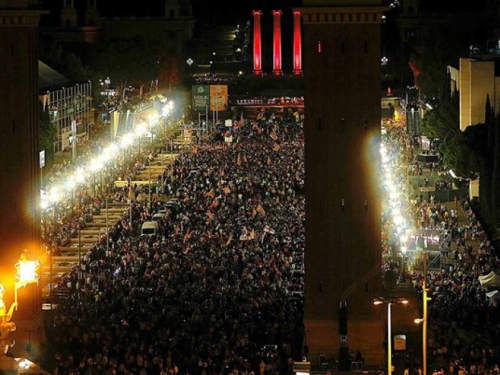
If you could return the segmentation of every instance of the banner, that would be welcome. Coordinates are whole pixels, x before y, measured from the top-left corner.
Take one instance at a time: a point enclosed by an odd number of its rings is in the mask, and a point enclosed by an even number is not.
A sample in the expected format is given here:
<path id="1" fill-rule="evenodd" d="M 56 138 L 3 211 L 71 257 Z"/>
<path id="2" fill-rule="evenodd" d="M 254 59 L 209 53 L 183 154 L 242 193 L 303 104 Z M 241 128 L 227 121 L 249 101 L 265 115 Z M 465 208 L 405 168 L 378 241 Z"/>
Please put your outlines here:
<path id="1" fill-rule="evenodd" d="M 432 251 L 436 252 L 441 251 L 449 251 L 451 247 L 451 232 L 447 230 L 415 229 L 406 229 L 406 245 L 408 250 L 427 251 Z"/>
<path id="2" fill-rule="evenodd" d="M 39 167 L 42 168 L 45 166 L 45 150 L 43 150 L 39 152 Z"/>
<path id="3" fill-rule="evenodd" d="M 211 86 L 205 85 L 192 85 L 192 106 L 195 111 L 206 111 L 206 107 L 210 105 L 210 95 L 211 89 L 210 91 Z"/>
<path id="4" fill-rule="evenodd" d="M 210 111 L 224 111 L 228 110 L 228 85 L 210 85 Z"/>

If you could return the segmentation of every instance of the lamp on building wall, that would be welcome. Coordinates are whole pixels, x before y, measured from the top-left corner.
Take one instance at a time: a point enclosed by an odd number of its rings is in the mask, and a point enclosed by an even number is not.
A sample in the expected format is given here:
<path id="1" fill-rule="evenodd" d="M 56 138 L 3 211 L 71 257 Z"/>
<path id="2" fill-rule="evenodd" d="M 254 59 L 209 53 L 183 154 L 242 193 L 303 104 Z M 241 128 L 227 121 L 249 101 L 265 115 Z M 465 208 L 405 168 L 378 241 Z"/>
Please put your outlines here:
<path id="1" fill-rule="evenodd" d="M 16 265 L 17 272 L 15 278 L 14 289 L 15 297 L 8 310 L 4 300 L 5 288 L 3 284 L 0 284 L 0 345 L 2 349 L 0 353 L 0 373 L 16 369 L 19 367 L 18 363 L 12 358 L 7 356 L 8 349 L 16 343 L 9 336 L 11 332 L 16 330 L 16 324 L 11 321 L 13 313 L 18 308 L 17 293 L 18 289 L 26 286 L 30 284 L 38 283 L 39 277 L 37 273 L 40 266 L 39 262 L 37 260 L 33 260 L 29 257 L 29 253 L 26 249 Z"/>

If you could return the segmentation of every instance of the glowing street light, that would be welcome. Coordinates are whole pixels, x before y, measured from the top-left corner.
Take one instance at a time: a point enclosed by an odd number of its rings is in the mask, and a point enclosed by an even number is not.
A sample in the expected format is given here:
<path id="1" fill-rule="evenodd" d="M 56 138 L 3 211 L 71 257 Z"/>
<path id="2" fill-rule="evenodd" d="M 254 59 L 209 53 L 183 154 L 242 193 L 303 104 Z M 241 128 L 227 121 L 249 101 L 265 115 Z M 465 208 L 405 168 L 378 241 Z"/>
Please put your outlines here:
<path id="1" fill-rule="evenodd" d="M 17 309 L 17 290 L 22 287 L 24 287 L 29 284 L 37 284 L 40 277 L 37 272 L 38 272 L 40 265 L 39 260 L 29 260 L 26 254 L 27 252 L 26 249 L 21 256 L 19 261 L 15 265 L 17 272 L 16 271 L 15 293 L 15 297 L 16 311 Z"/>
<path id="2" fill-rule="evenodd" d="M 5 289 L 4 285 L 0 284 L 0 345 L 2 349 L 0 355 L 1 371 L 9 369 L 9 370 L 16 369 L 19 367 L 18 363 L 6 355 L 10 347 L 14 345 L 14 340 L 9 339 L 9 333 L 16 330 L 16 324 L 11 321 L 14 310 L 17 310 L 18 303 L 17 298 L 17 290 L 29 284 L 38 283 L 39 276 L 37 274 L 39 266 L 39 261 L 31 260 L 27 257 L 28 251 L 25 250 L 16 266 L 17 271 L 15 285 L 15 297 L 14 302 L 10 305 L 9 309 L 6 308 L 6 304 L 4 300 Z"/>

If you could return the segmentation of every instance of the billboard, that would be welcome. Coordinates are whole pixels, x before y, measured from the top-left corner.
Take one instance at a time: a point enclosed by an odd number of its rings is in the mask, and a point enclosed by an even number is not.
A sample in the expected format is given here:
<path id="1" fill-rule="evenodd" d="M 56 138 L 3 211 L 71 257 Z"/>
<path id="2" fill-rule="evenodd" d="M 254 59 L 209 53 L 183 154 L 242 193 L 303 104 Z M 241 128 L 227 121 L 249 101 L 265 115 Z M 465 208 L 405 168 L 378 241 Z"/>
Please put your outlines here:
<path id="1" fill-rule="evenodd" d="M 211 87 L 207 85 L 192 85 L 192 106 L 195 111 L 205 111 L 210 104 L 210 99 Z"/>
<path id="2" fill-rule="evenodd" d="M 228 85 L 210 85 L 210 111 L 224 111 L 228 109 Z"/>

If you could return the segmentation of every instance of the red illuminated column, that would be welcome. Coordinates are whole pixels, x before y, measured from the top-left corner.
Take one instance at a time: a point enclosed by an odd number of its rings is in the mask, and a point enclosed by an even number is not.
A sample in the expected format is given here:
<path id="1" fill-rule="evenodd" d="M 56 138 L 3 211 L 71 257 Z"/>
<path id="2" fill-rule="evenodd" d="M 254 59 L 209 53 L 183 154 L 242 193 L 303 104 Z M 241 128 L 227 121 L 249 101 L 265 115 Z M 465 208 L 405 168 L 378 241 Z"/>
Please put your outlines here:
<path id="1" fill-rule="evenodd" d="M 300 11 L 293 11 L 294 21 L 293 47 L 293 72 L 296 76 L 302 74 L 301 45 L 301 18 Z"/>
<path id="2" fill-rule="evenodd" d="M 262 75 L 262 58 L 261 35 L 261 19 L 262 11 L 253 11 L 254 24 L 253 41 L 253 51 L 254 73 L 256 75 Z"/>
<path id="3" fill-rule="evenodd" d="M 274 34 L 273 35 L 273 73 L 276 75 L 282 75 L 281 47 L 281 17 L 282 11 L 273 11 Z"/>

